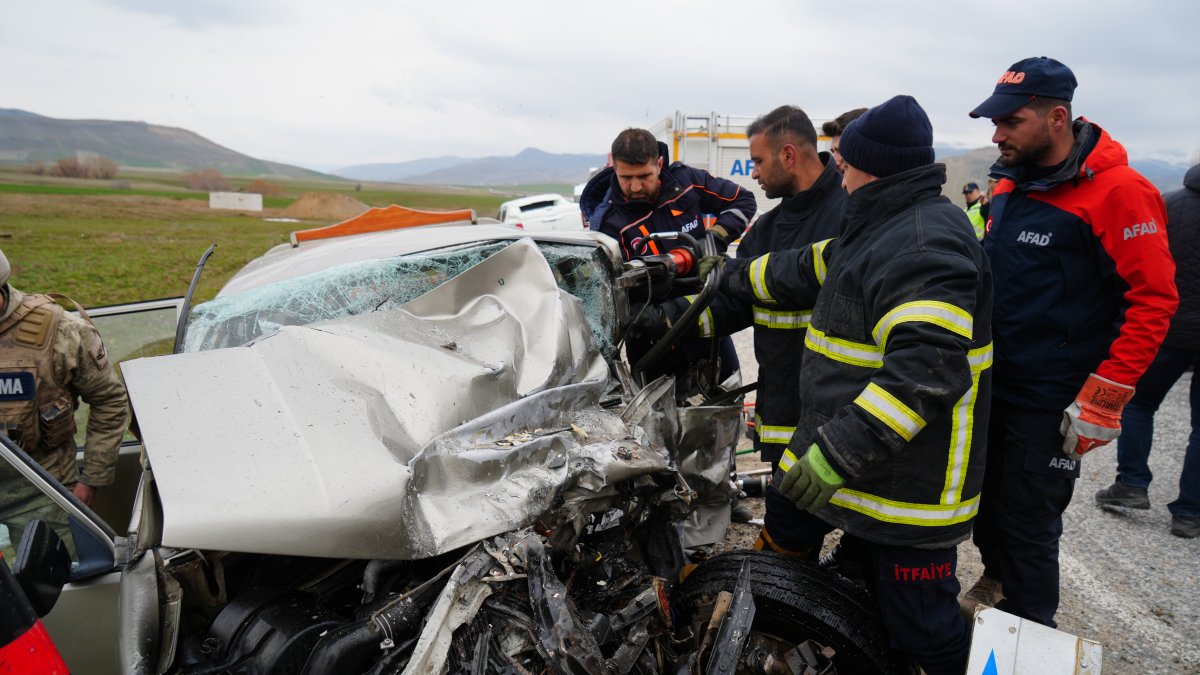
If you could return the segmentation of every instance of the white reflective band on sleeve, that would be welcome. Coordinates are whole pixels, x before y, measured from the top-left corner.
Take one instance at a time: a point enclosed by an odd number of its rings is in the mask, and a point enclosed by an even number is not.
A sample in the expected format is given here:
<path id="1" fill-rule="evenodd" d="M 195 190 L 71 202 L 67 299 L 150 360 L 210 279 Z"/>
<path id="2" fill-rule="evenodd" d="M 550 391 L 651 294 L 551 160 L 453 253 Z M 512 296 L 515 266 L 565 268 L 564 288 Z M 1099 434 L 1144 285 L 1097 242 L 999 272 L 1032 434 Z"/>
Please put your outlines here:
<path id="1" fill-rule="evenodd" d="M 764 424 L 760 416 L 755 414 L 755 431 L 758 438 L 762 443 L 779 444 L 788 444 L 795 432 L 796 427 L 792 426 L 768 425 Z"/>
<path id="2" fill-rule="evenodd" d="M 911 441 L 913 437 L 925 427 L 926 423 L 920 416 L 893 395 L 874 383 L 869 383 L 866 388 L 853 402 L 875 417 L 883 422 L 906 441 Z"/>
<path id="3" fill-rule="evenodd" d="M 973 336 L 973 318 L 968 312 L 948 303 L 936 301 L 915 301 L 902 304 L 892 309 L 877 323 L 872 332 L 877 344 L 885 347 L 890 332 L 898 323 L 919 321 L 932 323 L 971 340 Z"/>
<path id="4" fill-rule="evenodd" d="M 714 333 L 714 321 L 712 312 L 710 307 L 706 307 L 697 318 L 697 324 L 699 333 L 699 337 L 704 338 L 712 337 Z M 689 295 L 684 297 L 693 304 L 699 295 Z"/>
<path id="5" fill-rule="evenodd" d="M 786 473 L 794 466 L 798 459 L 790 449 L 786 449 L 783 453 L 778 465 L 781 470 Z"/>
<path id="6" fill-rule="evenodd" d="M 812 313 L 808 311 L 791 311 L 773 310 L 755 305 L 753 309 L 755 325 L 780 329 L 804 329 L 808 328 Z"/>
<path id="7" fill-rule="evenodd" d="M 951 413 L 950 461 L 948 462 L 941 504 L 955 504 L 961 501 L 963 487 L 973 445 L 974 423 L 974 411 L 978 396 L 980 374 L 983 370 L 991 367 L 992 357 L 992 343 L 971 351 L 968 354 L 972 377 L 971 387 L 956 404 Z"/>
<path id="8" fill-rule="evenodd" d="M 989 342 L 986 346 L 968 351 L 968 361 L 973 372 L 977 372 L 991 367 L 993 360 L 993 343 Z"/>
<path id="9" fill-rule="evenodd" d="M 819 284 L 823 286 L 827 273 L 827 268 L 824 258 L 824 251 L 826 247 L 833 239 L 828 239 L 812 244 L 814 272 Z"/>
<path id="10" fill-rule="evenodd" d="M 775 303 L 775 301 L 768 291 L 765 276 L 770 253 L 769 253 L 753 260 L 749 267 L 749 275 L 752 288 L 757 298 L 761 301 L 771 303 Z"/>
<path id="11" fill-rule="evenodd" d="M 851 365 L 870 368 L 880 368 L 883 363 L 883 354 L 881 349 L 874 345 L 853 342 L 837 338 L 831 338 L 811 325 L 805 337 L 805 345 L 807 349 L 837 361 Z"/>
<path id="12" fill-rule="evenodd" d="M 855 511 L 880 521 L 919 526 L 946 526 L 966 521 L 973 517 L 978 510 L 978 497 L 962 503 L 951 505 L 934 505 L 899 502 L 844 488 L 836 492 L 830 503 L 836 506 Z"/>

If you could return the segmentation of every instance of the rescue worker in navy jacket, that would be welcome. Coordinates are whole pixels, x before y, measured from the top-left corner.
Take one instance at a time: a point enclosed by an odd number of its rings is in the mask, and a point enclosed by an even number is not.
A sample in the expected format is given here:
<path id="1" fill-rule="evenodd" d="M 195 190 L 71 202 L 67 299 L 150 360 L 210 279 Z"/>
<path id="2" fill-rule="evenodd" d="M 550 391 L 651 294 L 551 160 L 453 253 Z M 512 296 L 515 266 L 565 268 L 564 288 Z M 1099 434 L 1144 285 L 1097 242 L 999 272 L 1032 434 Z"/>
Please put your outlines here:
<path id="1" fill-rule="evenodd" d="M 1164 203 L 1158 190 L 1128 165 L 1126 151 L 1101 128 L 1081 117 L 1072 122 L 1071 103 L 1077 80 L 1068 67 L 1054 59 L 1039 57 L 1020 60 L 1001 76 L 992 95 L 969 114 L 992 119 L 1000 157 L 990 174 L 1001 179 L 994 191 L 983 245 L 996 276 L 996 382 L 983 501 L 973 537 L 982 555 L 985 577 L 964 597 L 964 610 L 980 602 L 1053 627 L 1059 599 L 1058 543 L 1083 454 L 1118 438 L 1123 407 L 1161 344 L 1177 304 L 1173 262 L 1168 249 Z"/>
<path id="2" fill-rule="evenodd" d="M 715 221 L 707 230 L 721 252 L 740 236 L 757 210 L 754 195 L 733 182 L 677 162 L 666 165 L 669 150 L 647 130 L 631 128 L 621 132 L 610 147 L 614 166 L 599 173 L 588 182 L 581 196 L 581 208 L 591 229 L 607 234 L 618 241 L 624 258 L 630 260 L 649 254 L 667 253 L 662 244 L 645 238 L 653 232 L 683 232 L 699 240 L 706 234 L 705 216 L 715 216 Z M 685 375 L 689 362 L 709 356 L 709 340 L 685 340 L 660 363 L 647 370 L 646 379 L 651 380 L 662 374 Z M 737 368 L 737 358 L 731 340 L 726 337 L 720 341 L 721 374 L 722 380 Z M 627 358 L 634 364 L 653 345 L 646 336 L 632 335 L 626 341 Z"/>
<path id="3" fill-rule="evenodd" d="M 836 163 L 828 153 L 817 153 L 817 133 L 809 117 L 800 107 L 782 106 L 753 121 L 747 129 L 753 173 L 768 198 L 781 200 L 777 206 L 759 217 L 737 248 L 737 257 L 749 259 L 771 252 L 804 247 L 837 236 L 847 198 Z M 755 414 L 754 444 L 764 462 L 777 463 L 792 436 L 800 414 L 799 375 L 805 334 L 809 324 L 810 310 L 783 310 L 750 300 L 717 295 L 708 309 L 699 316 L 693 333 L 698 336 L 729 335 L 753 325 L 755 354 L 760 367 Z M 696 296 L 686 296 L 650 308 L 638 319 L 646 331 L 656 336 L 665 333 Z"/>
<path id="4" fill-rule="evenodd" d="M 65 312 L 52 295 L 27 295 L 8 284 L 10 268 L 7 258 L 0 251 L 0 380 L 4 384 L 0 397 L 0 420 L 5 434 L 87 505 L 92 505 L 96 489 L 114 482 L 118 450 L 129 419 L 126 389 L 113 367 L 99 334 L 90 321 Z M 90 405 L 82 468 L 77 466 L 74 415 L 80 399 Z"/>
<path id="5" fill-rule="evenodd" d="M 919 663 L 927 673 L 963 673 L 968 656 L 969 628 L 957 608 L 956 544 L 967 539 L 979 502 L 990 386 L 992 286 L 988 265 L 965 213 L 940 194 L 946 167 L 933 163 L 932 130 L 926 114 L 911 96 L 898 96 L 866 112 L 845 129 L 839 149 L 848 166 L 842 182 L 849 194 L 839 238 L 796 250 L 770 253 L 750 261 L 730 259 L 722 276 L 722 291 L 768 307 L 813 307 L 800 374 L 801 416 L 767 499 L 786 499 L 805 511 L 774 534 L 779 544 L 796 551 L 820 549 L 824 535 L 836 527 L 862 541 L 866 574 L 893 645 Z"/>

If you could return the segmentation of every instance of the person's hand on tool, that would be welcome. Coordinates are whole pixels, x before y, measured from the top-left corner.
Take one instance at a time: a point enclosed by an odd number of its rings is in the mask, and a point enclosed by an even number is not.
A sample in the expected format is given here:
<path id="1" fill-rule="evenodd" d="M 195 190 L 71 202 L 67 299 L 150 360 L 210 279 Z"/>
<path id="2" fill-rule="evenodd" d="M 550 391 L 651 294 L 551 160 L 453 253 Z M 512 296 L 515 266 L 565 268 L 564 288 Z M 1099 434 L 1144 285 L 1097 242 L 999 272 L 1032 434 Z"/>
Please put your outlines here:
<path id="1" fill-rule="evenodd" d="M 784 455 L 779 464 L 781 470 L 786 471 L 778 485 L 779 490 L 800 509 L 815 513 L 828 504 L 836 491 L 846 482 L 824 456 L 818 445 L 814 443 L 801 457 L 797 458 L 790 449 L 785 450 Z"/>
<path id="2" fill-rule="evenodd" d="M 698 264 L 697 271 L 698 275 L 701 280 L 706 280 L 709 275 L 714 272 L 719 274 L 724 267 L 727 258 L 723 255 L 711 255 L 702 257 Z"/>
<path id="3" fill-rule="evenodd" d="M 1095 374 L 1091 374 L 1071 405 L 1066 408 L 1060 428 L 1064 437 L 1063 452 L 1073 459 L 1078 459 L 1084 454 L 1096 448 L 1107 444 L 1118 438 L 1122 429 L 1120 423 L 1124 407 L 1134 394 L 1134 388 L 1108 380 Z"/>
<path id="4" fill-rule="evenodd" d="M 674 317 L 664 309 L 663 304 L 651 304 L 644 307 L 634 318 L 630 328 L 631 332 L 646 338 L 656 339 L 666 334 L 673 324 Z"/>

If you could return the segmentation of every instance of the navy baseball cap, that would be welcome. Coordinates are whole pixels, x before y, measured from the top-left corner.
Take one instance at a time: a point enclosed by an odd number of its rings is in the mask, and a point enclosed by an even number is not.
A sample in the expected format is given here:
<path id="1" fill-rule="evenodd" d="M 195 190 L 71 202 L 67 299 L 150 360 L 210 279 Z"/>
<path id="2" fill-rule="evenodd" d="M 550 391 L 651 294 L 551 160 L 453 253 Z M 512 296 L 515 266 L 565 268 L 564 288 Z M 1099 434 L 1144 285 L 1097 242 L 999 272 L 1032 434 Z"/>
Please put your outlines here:
<path id="1" fill-rule="evenodd" d="M 968 114 L 973 118 L 998 118 L 1012 114 L 1038 96 L 1071 101 L 1077 84 L 1075 76 L 1067 66 L 1056 60 L 1044 56 L 1024 59 L 1013 64 L 999 79 L 992 95 Z"/>
<path id="2" fill-rule="evenodd" d="M 963 187 L 963 193 L 965 194 L 974 191 L 979 190 L 978 184 L 974 182 L 967 182 Z"/>

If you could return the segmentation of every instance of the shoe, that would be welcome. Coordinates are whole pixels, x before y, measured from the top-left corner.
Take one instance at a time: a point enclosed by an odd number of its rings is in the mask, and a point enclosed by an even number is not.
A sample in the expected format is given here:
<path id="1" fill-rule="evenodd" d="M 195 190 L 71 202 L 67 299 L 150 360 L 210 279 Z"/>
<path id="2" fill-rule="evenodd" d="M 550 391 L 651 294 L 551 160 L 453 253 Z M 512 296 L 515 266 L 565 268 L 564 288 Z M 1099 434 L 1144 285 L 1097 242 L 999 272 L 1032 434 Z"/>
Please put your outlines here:
<path id="1" fill-rule="evenodd" d="M 731 521 L 737 523 L 749 523 L 753 518 L 753 513 L 747 505 L 739 500 L 734 500 L 731 504 Z"/>
<path id="2" fill-rule="evenodd" d="M 1200 516 L 1187 516 L 1173 515 L 1171 521 L 1170 531 L 1173 535 L 1184 538 L 1195 538 L 1200 536 Z"/>
<path id="3" fill-rule="evenodd" d="M 1117 480 L 1112 485 L 1097 492 L 1094 498 L 1098 504 L 1104 506 L 1116 506 L 1128 508 L 1145 510 L 1150 508 L 1147 489 L 1127 485 Z"/>
<path id="4" fill-rule="evenodd" d="M 974 621 L 975 612 L 979 606 L 993 607 L 1004 598 L 1001 582 L 983 575 L 966 594 L 958 600 L 961 614 L 969 623 Z"/>

